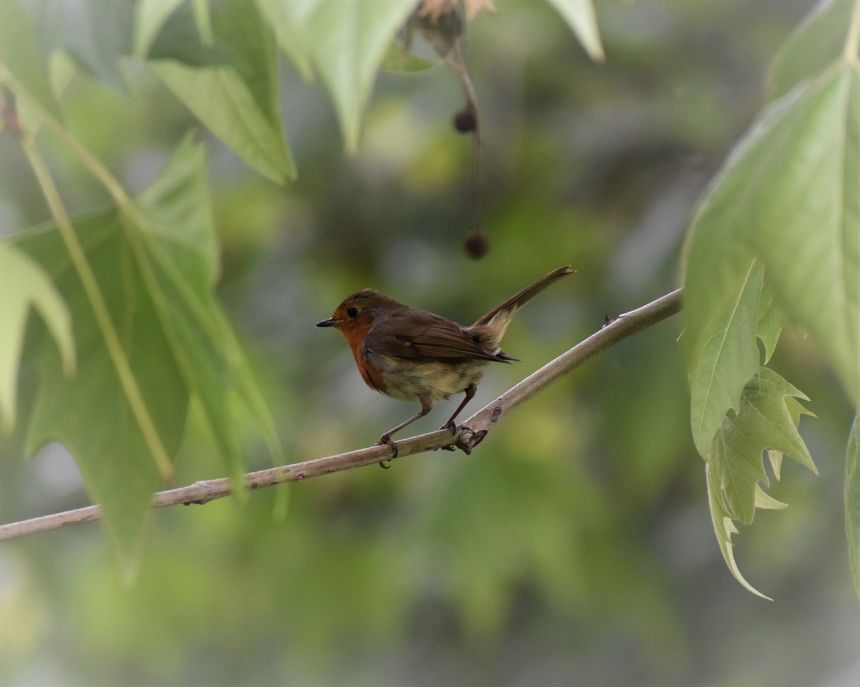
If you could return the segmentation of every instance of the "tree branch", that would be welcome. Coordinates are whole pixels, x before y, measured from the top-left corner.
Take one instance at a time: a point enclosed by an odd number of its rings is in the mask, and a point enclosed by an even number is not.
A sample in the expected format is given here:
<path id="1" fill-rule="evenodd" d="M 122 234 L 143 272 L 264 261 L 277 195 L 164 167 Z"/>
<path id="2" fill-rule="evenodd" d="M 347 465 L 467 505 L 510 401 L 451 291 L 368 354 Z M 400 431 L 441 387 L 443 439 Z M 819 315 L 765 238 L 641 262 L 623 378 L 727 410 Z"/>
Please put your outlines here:
<path id="1" fill-rule="evenodd" d="M 518 383 L 469 418 L 454 430 L 438 430 L 397 442 L 397 455 L 393 457 L 390 445 L 375 446 L 245 474 L 245 485 L 251 490 L 292 481 L 300 481 L 322 475 L 360 467 L 378 462 L 443 448 L 459 448 L 468 454 L 480 443 L 494 425 L 506 414 L 591 357 L 607 349 L 620 341 L 677 313 L 681 306 L 681 288 L 644 306 L 622 315 Z M 0 525 L 0 541 L 71 525 L 100 519 L 103 515 L 99 506 L 90 506 L 16 522 Z M 183 487 L 155 493 L 152 507 L 158 508 L 182 504 L 203 504 L 229 495 L 233 489 L 227 477 L 202 481 Z"/>

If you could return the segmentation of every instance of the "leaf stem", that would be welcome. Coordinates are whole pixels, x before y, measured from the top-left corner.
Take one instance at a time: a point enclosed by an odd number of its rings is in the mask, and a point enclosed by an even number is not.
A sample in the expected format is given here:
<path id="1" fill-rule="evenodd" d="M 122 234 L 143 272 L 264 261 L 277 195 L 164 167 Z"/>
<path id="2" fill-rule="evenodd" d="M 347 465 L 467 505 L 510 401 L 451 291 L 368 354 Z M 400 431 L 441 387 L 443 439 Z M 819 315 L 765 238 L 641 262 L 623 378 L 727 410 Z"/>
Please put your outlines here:
<path id="1" fill-rule="evenodd" d="M 94 273 L 88 261 L 84 250 L 75 232 L 56 185 L 44 160 L 31 139 L 25 135 L 20 141 L 48 204 L 92 308 L 120 382 L 135 419 L 157 468 L 163 479 L 168 480 L 172 479 L 174 472 L 169 456 L 160 439 L 156 428 L 147 408 L 103 296 Z"/>
<path id="2" fill-rule="evenodd" d="M 397 441 L 397 455 L 392 458 L 390 446 L 380 445 L 248 473 L 242 477 L 247 488 L 251 490 L 357 468 L 387 460 L 445 448 L 457 447 L 469 454 L 506 413 L 525 402 L 563 375 L 568 373 L 595 355 L 606 350 L 618 342 L 679 312 L 683 293 L 678 289 L 619 317 L 518 383 L 469 418 L 453 432 L 444 429 Z M 99 506 L 95 505 L 0 525 L 0 541 L 100 519 L 103 514 Z M 233 490 L 230 478 L 203 480 L 184 487 L 159 492 L 154 495 L 152 505 L 159 508 L 182 504 L 201 504 L 230 495 Z"/>

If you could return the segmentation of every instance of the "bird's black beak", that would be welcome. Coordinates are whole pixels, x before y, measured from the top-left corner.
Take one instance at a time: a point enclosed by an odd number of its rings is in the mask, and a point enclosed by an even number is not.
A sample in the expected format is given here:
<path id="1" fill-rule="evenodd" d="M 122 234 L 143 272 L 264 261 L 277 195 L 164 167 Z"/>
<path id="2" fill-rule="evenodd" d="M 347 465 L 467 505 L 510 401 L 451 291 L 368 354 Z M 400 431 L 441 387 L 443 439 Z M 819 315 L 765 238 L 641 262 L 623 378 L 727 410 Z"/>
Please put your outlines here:
<path id="1" fill-rule="evenodd" d="M 336 318 L 329 318 L 319 322 L 314 326 L 319 327 L 332 327 L 337 326 L 340 322 L 340 320 Z"/>

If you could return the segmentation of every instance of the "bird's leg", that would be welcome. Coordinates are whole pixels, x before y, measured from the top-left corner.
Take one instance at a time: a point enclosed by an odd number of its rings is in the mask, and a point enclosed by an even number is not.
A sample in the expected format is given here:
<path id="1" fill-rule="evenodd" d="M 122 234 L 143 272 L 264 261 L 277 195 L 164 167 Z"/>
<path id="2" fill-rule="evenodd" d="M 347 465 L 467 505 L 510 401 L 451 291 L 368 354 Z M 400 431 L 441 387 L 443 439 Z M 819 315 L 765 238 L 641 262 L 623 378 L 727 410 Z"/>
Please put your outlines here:
<path id="1" fill-rule="evenodd" d="M 419 395 L 418 399 L 421 405 L 420 411 L 413 416 L 404 421 L 382 434 L 378 442 L 379 446 L 385 444 L 391 446 L 393 450 L 392 458 L 396 458 L 398 454 L 397 444 L 391 440 L 392 435 L 429 413 L 432 409 L 433 403 L 432 399 L 428 396 L 424 395 Z M 380 461 L 380 466 L 386 469 L 390 466 L 383 461 Z"/>
<path id="2" fill-rule="evenodd" d="M 471 399 L 475 396 L 477 388 L 474 383 L 468 386 L 464 389 L 465 395 L 463 400 L 445 424 L 439 429 L 453 429 L 457 426 L 454 422 L 455 419 Z"/>

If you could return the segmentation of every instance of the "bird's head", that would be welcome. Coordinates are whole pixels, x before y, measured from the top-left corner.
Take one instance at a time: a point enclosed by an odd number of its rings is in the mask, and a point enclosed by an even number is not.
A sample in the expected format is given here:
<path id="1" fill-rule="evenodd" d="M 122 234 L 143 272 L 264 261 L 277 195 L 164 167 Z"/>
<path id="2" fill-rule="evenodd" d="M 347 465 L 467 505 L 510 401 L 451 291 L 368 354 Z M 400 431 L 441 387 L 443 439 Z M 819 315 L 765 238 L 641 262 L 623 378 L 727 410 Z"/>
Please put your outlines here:
<path id="1" fill-rule="evenodd" d="M 347 297 L 336 307 L 331 317 L 316 323 L 317 327 L 336 327 L 352 346 L 362 338 L 377 319 L 395 310 L 405 309 L 407 306 L 377 291 L 370 289 L 365 289 Z"/>

